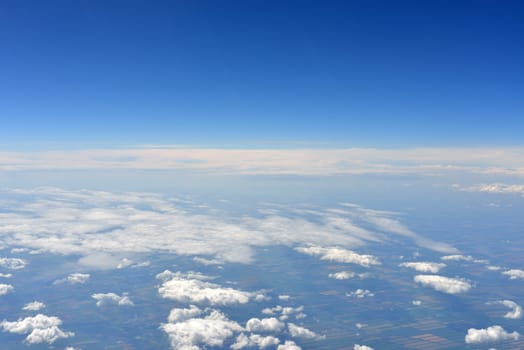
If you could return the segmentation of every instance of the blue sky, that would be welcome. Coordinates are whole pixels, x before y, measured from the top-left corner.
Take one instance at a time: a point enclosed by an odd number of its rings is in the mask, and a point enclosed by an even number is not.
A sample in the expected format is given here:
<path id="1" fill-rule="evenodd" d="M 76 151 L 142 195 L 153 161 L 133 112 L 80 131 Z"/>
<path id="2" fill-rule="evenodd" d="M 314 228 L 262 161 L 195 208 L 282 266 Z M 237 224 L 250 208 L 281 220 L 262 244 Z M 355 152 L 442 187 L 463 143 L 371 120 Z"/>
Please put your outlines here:
<path id="1" fill-rule="evenodd" d="M 524 25 L 522 21 L 524 6 L 520 1 L 142 1 L 5 1 L 0 4 L 0 147 L 5 150 L 60 148 L 114 148 L 148 144 L 207 145 L 225 147 L 276 147 L 308 144 L 317 147 L 510 146 L 523 145 L 524 115 Z"/>

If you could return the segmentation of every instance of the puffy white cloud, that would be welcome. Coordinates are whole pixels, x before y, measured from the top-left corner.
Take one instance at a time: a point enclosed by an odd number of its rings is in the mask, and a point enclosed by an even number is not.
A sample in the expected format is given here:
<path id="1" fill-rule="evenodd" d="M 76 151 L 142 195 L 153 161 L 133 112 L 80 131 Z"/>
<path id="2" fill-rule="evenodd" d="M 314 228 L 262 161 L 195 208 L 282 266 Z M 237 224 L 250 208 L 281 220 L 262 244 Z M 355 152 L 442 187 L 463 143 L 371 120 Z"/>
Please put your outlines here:
<path id="1" fill-rule="evenodd" d="M 275 346 L 280 343 L 279 339 L 273 336 L 264 336 L 256 334 L 252 334 L 248 336 L 242 333 L 237 336 L 235 343 L 231 345 L 231 349 L 236 350 L 242 349 L 248 347 L 257 347 L 261 349 L 264 349 L 271 346 Z"/>
<path id="2" fill-rule="evenodd" d="M 280 332 L 285 326 L 285 324 L 274 317 L 269 318 L 265 318 L 261 319 L 257 318 L 253 318 L 249 319 L 246 323 L 246 330 L 253 332 Z"/>
<path id="3" fill-rule="evenodd" d="M 272 308 L 266 308 L 262 310 L 262 313 L 268 315 L 280 314 L 279 318 L 281 321 L 286 320 L 292 315 L 294 314 L 296 319 L 301 319 L 306 317 L 306 316 L 302 311 L 304 310 L 304 306 L 295 307 L 284 307 L 280 305 L 278 305 Z"/>
<path id="4" fill-rule="evenodd" d="M 309 247 L 304 247 L 296 248 L 297 251 L 306 254 L 314 256 L 320 256 L 321 260 L 325 260 L 338 262 L 345 263 L 351 263 L 360 265 L 366 267 L 373 265 L 380 265 L 380 261 L 375 256 L 371 255 L 362 255 L 346 249 L 336 247 L 332 248 L 326 248 L 318 246 L 311 246 Z"/>
<path id="5" fill-rule="evenodd" d="M 292 208 L 261 216 L 230 217 L 212 210 L 202 213 L 162 195 L 142 193 L 113 193 L 97 191 L 67 191 L 54 188 L 41 188 L 34 190 L 15 190 L 16 197 L 11 204 L 19 209 L 16 213 L 3 213 L 0 223 L 0 234 L 3 238 L 3 244 L 29 249 L 36 253 L 52 253 L 82 256 L 77 263 L 90 268 L 110 269 L 131 264 L 130 259 L 123 261 L 121 257 L 160 251 L 183 255 L 197 256 L 196 261 L 202 263 L 249 263 L 253 261 L 256 248 L 281 245 L 293 248 L 310 244 L 314 247 L 327 246 L 339 250 L 323 251 L 324 259 L 370 265 L 378 263 L 375 257 L 356 254 L 349 250 L 363 245 L 370 241 L 376 242 L 385 241 L 387 233 L 407 236 L 417 243 L 425 244 L 421 238 L 390 217 L 392 214 L 367 210 L 361 207 L 348 207 L 344 210 L 335 211 L 328 209 L 322 210 L 312 219 L 310 215 L 291 213 Z M 439 244 L 430 244 L 428 248 L 440 250 Z M 379 232 L 372 232 L 367 227 Z"/>
<path id="6" fill-rule="evenodd" d="M 45 308 L 45 304 L 42 302 L 38 301 L 34 301 L 24 305 L 23 310 L 32 311 L 37 311 L 43 308 Z"/>
<path id="7" fill-rule="evenodd" d="M 355 344 L 353 349 L 356 350 L 374 350 L 374 348 L 364 345 Z"/>
<path id="8" fill-rule="evenodd" d="M 370 292 L 372 291 L 361 289 L 360 288 L 356 290 L 349 293 L 346 293 L 346 296 L 358 298 L 373 297 L 374 295 L 374 293 Z"/>
<path id="9" fill-rule="evenodd" d="M 404 262 L 406 263 L 402 263 L 398 266 L 403 267 L 405 267 L 413 269 L 417 271 L 422 272 L 438 273 L 442 268 L 446 267 L 446 264 L 442 263 L 426 262 Z"/>
<path id="10" fill-rule="evenodd" d="M 240 332 L 244 329 L 237 323 L 228 319 L 224 314 L 214 309 L 209 315 L 203 318 L 193 318 L 180 322 L 163 324 L 161 327 L 168 335 L 173 349 L 188 350 L 193 350 L 200 349 L 200 346 L 223 346 L 225 340 L 233 336 L 235 332 Z"/>
<path id="11" fill-rule="evenodd" d="M 41 314 L 32 317 L 28 317 L 11 322 L 4 320 L 0 324 L 4 331 L 12 333 L 23 334 L 28 334 L 25 340 L 28 344 L 48 343 L 50 344 L 61 338 L 66 338 L 74 336 L 74 333 L 62 331 L 59 327 L 63 322 L 57 317 L 53 316 L 48 316 Z"/>
<path id="12" fill-rule="evenodd" d="M 288 340 L 283 344 L 278 345 L 277 350 L 301 350 L 301 348 L 293 341 Z"/>
<path id="13" fill-rule="evenodd" d="M 0 282 L 0 296 L 4 295 L 13 291 L 14 289 L 14 287 L 12 285 L 8 284 L 1 284 Z"/>
<path id="14" fill-rule="evenodd" d="M 320 336 L 314 332 L 304 327 L 302 327 L 292 323 L 288 323 L 288 328 L 289 334 L 293 337 L 297 338 L 314 339 L 322 339 L 323 337 L 324 336 Z"/>
<path id="15" fill-rule="evenodd" d="M 7 274 L 3 273 L 0 273 L 0 278 L 11 278 L 12 276 L 12 274 L 8 273 Z"/>
<path id="16" fill-rule="evenodd" d="M 346 271 L 339 271 L 341 272 L 331 273 L 327 277 L 339 280 L 344 280 L 352 278 L 355 276 L 355 273 Z"/>
<path id="17" fill-rule="evenodd" d="M 254 294 L 227 287 L 221 287 L 220 285 L 204 281 L 201 276 L 186 276 L 180 273 L 173 273 L 169 271 L 165 271 L 156 277 L 164 281 L 158 290 L 162 297 L 175 300 L 186 303 L 217 305 L 242 304 L 247 303 Z"/>
<path id="18" fill-rule="evenodd" d="M 414 277 L 414 281 L 424 286 L 433 288 L 438 291 L 449 294 L 455 294 L 467 292 L 471 287 L 470 283 L 462 279 L 452 278 L 436 275 L 418 275 Z"/>
<path id="19" fill-rule="evenodd" d="M 203 312 L 204 311 L 194 305 L 190 305 L 190 307 L 188 308 L 173 308 L 170 312 L 169 316 L 168 317 L 168 322 L 173 323 L 184 321 L 188 319 L 193 318 L 202 314 Z"/>
<path id="20" fill-rule="evenodd" d="M 524 270 L 516 269 L 512 269 L 502 272 L 503 276 L 504 275 L 510 276 L 508 277 L 513 280 L 516 279 L 524 279 Z"/>
<path id="21" fill-rule="evenodd" d="M 449 255 L 443 256 L 441 258 L 442 260 L 451 261 L 472 261 L 474 260 L 472 256 L 468 256 L 457 254 L 453 255 Z"/>
<path id="22" fill-rule="evenodd" d="M 505 318 L 514 319 L 518 319 L 522 318 L 523 311 L 521 306 L 514 302 L 510 300 L 501 300 L 488 304 L 500 304 L 512 309 L 511 311 L 507 312 L 504 316 Z"/>
<path id="23" fill-rule="evenodd" d="M 16 270 L 26 268 L 24 267 L 28 264 L 25 260 L 18 258 L 8 258 L 2 257 L 4 258 L 0 258 L 0 267 L 3 267 L 9 269 Z"/>
<path id="24" fill-rule="evenodd" d="M 498 325 L 488 327 L 487 329 L 478 329 L 472 328 L 468 329 L 467 335 L 465 337 L 465 342 L 468 344 L 475 344 L 489 342 L 493 342 L 505 340 L 517 340 L 520 338 L 520 334 L 516 331 L 509 333 L 500 326 Z"/>
<path id="25" fill-rule="evenodd" d="M 134 304 L 130 298 L 125 294 L 121 296 L 120 296 L 114 293 L 96 293 L 92 295 L 93 299 L 97 300 L 96 304 L 99 308 L 100 307 L 105 305 L 114 304 L 121 306 L 133 306 Z"/>

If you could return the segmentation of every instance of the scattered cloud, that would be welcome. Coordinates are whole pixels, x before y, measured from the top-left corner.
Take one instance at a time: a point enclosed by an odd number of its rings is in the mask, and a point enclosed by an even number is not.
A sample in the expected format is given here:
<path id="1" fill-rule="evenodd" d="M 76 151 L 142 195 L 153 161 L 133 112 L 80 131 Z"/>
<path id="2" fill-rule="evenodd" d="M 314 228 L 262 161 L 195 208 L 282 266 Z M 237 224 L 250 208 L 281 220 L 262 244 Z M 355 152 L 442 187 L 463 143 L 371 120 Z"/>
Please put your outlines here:
<path id="1" fill-rule="evenodd" d="M 302 327 L 292 323 L 288 323 L 288 330 L 290 335 L 295 338 L 314 339 L 322 339 L 325 337 L 319 335 L 312 331 L 304 327 Z"/>
<path id="2" fill-rule="evenodd" d="M 373 348 L 368 346 L 364 345 L 355 344 L 353 349 L 356 350 L 374 350 Z"/>
<path id="3" fill-rule="evenodd" d="M 235 343 L 231 345 L 231 349 L 236 350 L 242 349 L 248 347 L 257 347 L 260 349 L 264 349 L 268 347 L 276 346 L 280 343 L 279 339 L 273 336 L 263 336 L 256 334 L 252 334 L 248 336 L 242 333 L 237 336 Z"/>
<path id="4" fill-rule="evenodd" d="M 246 322 L 246 330 L 253 332 L 280 332 L 286 325 L 275 317 L 270 318 L 265 318 L 261 319 L 257 318 L 252 318 Z"/>
<path id="5" fill-rule="evenodd" d="M 430 287 L 438 291 L 449 294 L 455 294 L 462 293 L 466 292 L 472 287 L 470 283 L 462 279 L 452 278 L 436 275 L 418 275 L 414 277 L 414 281 L 426 287 Z"/>
<path id="6" fill-rule="evenodd" d="M 446 267 L 446 264 L 442 263 L 426 262 L 405 262 L 407 263 L 402 263 L 398 266 L 403 267 L 405 267 L 413 269 L 420 272 L 431 273 L 438 273 L 442 268 Z"/>
<path id="7" fill-rule="evenodd" d="M 63 322 L 58 317 L 52 316 L 47 316 L 39 313 L 38 315 L 22 319 L 18 319 L 18 321 L 10 322 L 5 320 L 0 323 L 0 327 L 2 327 L 4 332 L 7 332 L 21 334 L 28 334 L 25 340 L 28 344 L 33 344 L 46 343 L 50 344 L 61 338 L 68 338 L 74 336 L 74 333 L 62 331 L 59 327 Z"/>
<path id="8" fill-rule="evenodd" d="M 293 307 L 284 307 L 280 305 L 278 305 L 272 308 L 266 308 L 262 310 L 262 313 L 267 315 L 271 315 L 280 314 L 279 319 L 282 321 L 287 320 L 291 315 L 295 315 L 296 320 L 297 319 L 301 319 L 306 317 L 307 316 L 303 313 L 304 307 L 305 306 Z"/>
<path id="9" fill-rule="evenodd" d="M 278 299 L 284 301 L 288 301 L 291 297 L 288 295 L 280 295 L 279 294 Z"/>
<path id="10" fill-rule="evenodd" d="M 194 305 L 190 305 L 190 307 L 188 308 L 173 308 L 170 312 L 169 316 L 168 317 L 168 322 L 171 323 L 175 323 L 184 321 L 188 319 L 194 318 L 197 316 L 201 315 L 204 311 Z"/>
<path id="11" fill-rule="evenodd" d="M 519 185 L 512 184 L 512 185 L 500 183 L 493 183 L 489 184 L 482 184 L 474 186 L 466 187 L 454 186 L 462 191 L 475 192 L 497 193 L 508 194 L 519 194 L 524 195 L 524 185 L 517 184 Z"/>
<path id="12" fill-rule="evenodd" d="M 11 278 L 12 276 L 12 274 L 10 273 L 4 274 L 6 273 L 0 273 L 0 278 Z"/>
<path id="13" fill-rule="evenodd" d="M 380 265 L 380 261 L 375 256 L 371 255 L 362 255 L 346 249 L 336 247 L 332 248 L 326 248 L 318 246 L 311 246 L 309 247 L 304 247 L 296 248 L 297 251 L 306 254 L 314 256 L 320 256 L 321 260 L 325 260 L 338 262 L 343 263 L 351 263 L 360 265 L 366 267 L 373 265 Z"/>
<path id="14" fill-rule="evenodd" d="M 90 278 L 90 274 L 78 273 L 72 273 L 74 274 L 70 274 L 67 278 L 67 281 L 72 284 L 82 284 L 86 283 L 89 279 Z"/>
<path id="15" fill-rule="evenodd" d="M 96 305 L 100 307 L 107 305 L 114 304 L 120 306 L 133 306 L 134 304 L 130 298 L 124 293 L 121 297 L 117 294 L 113 293 L 96 293 L 92 295 L 93 299 L 97 300 Z"/>
<path id="16" fill-rule="evenodd" d="M 480 329 L 470 328 L 467 333 L 465 337 L 465 342 L 468 344 L 476 344 L 488 342 L 493 342 L 505 340 L 520 340 L 520 334 L 516 331 L 509 333 L 502 328 L 502 327 L 498 325 L 488 327 L 487 329 Z"/>
<path id="17" fill-rule="evenodd" d="M 7 284 L 1 284 L 0 282 L 0 296 L 2 296 L 13 291 L 14 289 L 15 288 L 11 285 Z"/>
<path id="18" fill-rule="evenodd" d="M 502 272 L 503 275 L 508 275 L 511 280 L 520 279 L 524 279 L 524 270 L 516 269 L 512 269 Z"/>
<path id="19" fill-rule="evenodd" d="M 224 314 L 214 309 L 209 315 L 203 318 L 191 318 L 181 322 L 162 324 L 161 329 L 168 334 L 172 348 L 175 349 L 200 349 L 200 346 L 223 346 L 225 340 L 233 336 L 235 332 L 240 332 L 244 329 L 237 323 L 228 319 Z"/>
<path id="20" fill-rule="evenodd" d="M 456 255 L 452 255 L 442 256 L 441 259 L 447 261 L 471 261 L 475 260 L 472 258 L 474 257 L 461 255 L 459 254 L 454 254 Z"/>
<path id="21" fill-rule="evenodd" d="M 4 258 L 0 258 L 0 267 L 3 267 L 9 269 L 16 270 L 26 268 L 24 267 L 28 264 L 25 260 L 18 258 L 8 258 L 2 257 Z"/>
<path id="22" fill-rule="evenodd" d="M 203 265 L 222 265 L 223 263 L 224 262 L 216 259 L 209 259 L 201 257 L 194 257 L 193 259 L 194 261 Z"/>
<path id="23" fill-rule="evenodd" d="M 201 275 L 185 275 L 180 272 L 173 273 L 167 270 L 162 273 L 157 275 L 157 278 L 164 281 L 158 290 L 162 297 L 175 300 L 186 303 L 207 304 L 215 306 L 219 305 L 240 304 L 246 304 L 254 295 L 250 293 L 227 287 L 221 287 L 220 285 L 204 281 L 203 279 L 208 277 Z"/>
<path id="24" fill-rule="evenodd" d="M 360 288 L 356 290 L 345 294 L 349 297 L 362 298 L 369 297 L 373 297 L 374 295 L 374 293 L 370 292 L 372 291 L 361 289 Z"/>
<path id="25" fill-rule="evenodd" d="M 413 300 L 412 303 L 414 306 L 418 306 L 422 305 L 422 301 L 420 300 Z"/>
<path id="26" fill-rule="evenodd" d="M 339 271 L 341 272 L 331 273 L 327 277 L 339 280 L 345 280 L 353 278 L 355 275 L 355 273 L 347 271 Z"/>
<path id="27" fill-rule="evenodd" d="M 301 350 L 301 348 L 293 341 L 288 340 L 283 344 L 278 345 L 277 350 Z"/>
<path id="28" fill-rule="evenodd" d="M 32 311 L 36 311 L 40 310 L 46 306 L 43 302 L 38 301 L 34 301 L 24 305 L 23 310 Z"/>
<path id="29" fill-rule="evenodd" d="M 507 312 L 504 316 L 505 318 L 514 319 L 518 319 L 522 318 L 523 311 L 521 306 L 514 302 L 509 300 L 499 300 L 501 301 L 492 302 L 487 304 L 498 304 L 503 305 L 511 309 L 511 311 Z"/>

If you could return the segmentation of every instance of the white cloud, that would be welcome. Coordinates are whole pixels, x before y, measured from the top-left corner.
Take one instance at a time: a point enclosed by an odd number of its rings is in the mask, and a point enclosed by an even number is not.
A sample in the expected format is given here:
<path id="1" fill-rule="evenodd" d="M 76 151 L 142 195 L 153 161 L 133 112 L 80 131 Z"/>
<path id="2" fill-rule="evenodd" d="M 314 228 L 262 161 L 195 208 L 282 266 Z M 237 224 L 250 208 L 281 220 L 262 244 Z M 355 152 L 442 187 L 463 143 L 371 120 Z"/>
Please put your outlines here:
<path id="1" fill-rule="evenodd" d="M 8 258 L 2 257 L 4 258 L 0 258 L 0 267 L 2 267 L 14 270 L 23 269 L 27 264 L 28 263 L 24 260 L 19 258 Z"/>
<path id="2" fill-rule="evenodd" d="M 398 266 L 403 267 L 405 267 L 413 269 L 417 271 L 422 272 L 438 273 L 442 268 L 446 267 L 447 266 L 443 263 L 425 262 L 405 262 L 407 263 L 402 263 Z"/>
<path id="3" fill-rule="evenodd" d="M 356 290 L 349 293 L 346 293 L 346 296 L 358 298 L 373 297 L 374 295 L 374 293 L 370 292 L 372 291 L 361 289 L 360 288 Z"/>
<path id="4" fill-rule="evenodd" d="M 0 273 L 0 278 L 11 278 L 12 276 L 12 274 L 8 273 L 7 274 L 3 273 Z"/>
<path id="5" fill-rule="evenodd" d="M 320 256 L 321 260 L 325 260 L 338 262 L 345 263 L 352 263 L 360 265 L 366 267 L 373 265 L 380 265 L 380 261 L 375 256 L 371 255 L 362 255 L 346 249 L 336 247 L 332 248 L 326 248 L 318 246 L 311 246 L 309 247 L 304 247 L 296 248 L 297 251 L 306 254 L 314 256 Z"/>
<path id="6" fill-rule="evenodd" d="M 34 301 L 24 305 L 23 310 L 32 311 L 37 311 L 43 308 L 45 308 L 45 304 L 39 301 Z"/>
<path id="7" fill-rule="evenodd" d="M 161 327 L 168 335 L 173 349 L 193 350 L 200 349 L 200 345 L 207 346 L 223 346 L 225 340 L 233 336 L 235 332 L 240 332 L 244 329 L 237 323 L 228 319 L 225 315 L 218 311 L 213 310 L 209 315 L 203 318 L 193 318 L 180 322 L 163 324 Z"/>
<path id="8" fill-rule="evenodd" d="M 246 330 L 253 332 L 280 332 L 285 326 L 285 324 L 274 317 L 269 318 L 265 318 L 261 319 L 257 318 L 253 318 L 249 319 L 246 323 Z"/>
<path id="9" fill-rule="evenodd" d="M 473 257 L 469 256 L 459 255 L 461 254 L 457 254 L 453 255 L 449 255 L 441 257 L 442 260 L 451 261 L 473 261 Z"/>
<path id="10" fill-rule="evenodd" d="M 196 261 L 202 263 L 232 262 L 239 263 L 249 263 L 253 261 L 256 248 L 278 245 L 290 247 L 305 246 L 312 254 L 315 247 L 338 247 L 331 251 L 324 251 L 325 259 L 371 265 L 378 261 L 375 257 L 352 253 L 351 249 L 362 246 L 369 242 L 388 241 L 387 234 L 402 235 L 414 240 L 416 244 L 428 245 L 426 240 L 412 232 L 395 219 L 391 218 L 393 214 L 373 211 L 360 207 L 347 207 L 343 210 L 335 211 L 331 209 L 319 210 L 314 219 L 307 213 L 290 215 L 292 208 L 261 216 L 231 217 L 217 211 L 210 210 L 203 213 L 163 195 L 143 193 L 114 193 L 95 191 L 67 191 L 54 188 L 41 188 L 33 190 L 13 190 L 4 192 L 17 194 L 12 205 L 19 210 L 15 213 L 1 213 L 0 230 L 5 245 L 27 248 L 36 253 L 51 253 L 80 256 L 78 263 L 89 268 L 110 269 L 129 264 L 129 259 L 122 261 L 122 257 L 157 252 L 166 252 L 197 257 Z M 432 241 L 430 249 L 441 250 L 442 246 Z M 445 250 L 454 250 L 448 246 Z"/>
<path id="11" fill-rule="evenodd" d="M 504 316 L 505 318 L 514 319 L 518 319 L 522 318 L 523 311 L 521 306 L 514 302 L 509 300 L 502 300 L 487 304 L 500 304 L 512 309 L 511 311 L 507 312 Z"/>
<path id="12" fill-rule="evenodd" d="M 500 183 L 494 183 L 490 184 L 483 184 L 475 186 L 467 187 L 458 187 L 461 191 L 478 192 L 496 193 L 509 194 L 519 194 L 524 195 L 524 185 L 512 185 Z"/>
<path id="13" fill-rule="evenodd" d="M 283 344 L 278 345 L 277 350 L 301 350 L 301 348 L 293 341 L 288 340 Z"/>
<path id="14" fill-rule="evenodd" d="M 289 334 L 293 337 L 297 338 L 312 339 L 321 339 L 325 337 L 321 336 L 320 336 L 314 332 L 304 327 L 302 327 L 292 323 L 288 323 L 288 328 Z"/>
<path id="15" fill-rule="evenodd" d="M 452 278 L 436 275 L 418 275 L 414 277 L 414 281 L 424 286 L 433 288 L 438 291 L 449 294 L 455 294 L 467 292 L 471 287 L 470 283 L 462 279 Z"/>
<path id="16" fill-rule="evenodd" d="M 92 295 L 93 299 L 97 300 L 96 305 L 99 307 L 111 304 L 115 304 L 121 306 L 133 306 L 134 304 L 130 298 L 125 294 L 121 296 L 118 295 L 114 293 L 96 293 Z"/>
<path id="17" fill-rule="evenodd" d="M 236 350 L 242 349 L 248 347 L 257 347 L 261 349 L 265 349 L 265 348 L 278 345 L 280 343 L 279 339 L 273 336 L 263 336 L 256 334 L 252 334 L 248 336 L 242 333 L 237 336 L 235 343 L 231 345 L 231 349 Z"/>
<path id="18" fill-rule="evenodd" d="M 74 336 L 74 333 L 62 331 L 59 327 L 63 322 L 57 317 L 38 314 L 38 315 L 21 319 L 17 321 L 11 322 L 5 320 L 0 323 L 0 325 L 6 333 L 7 332 L 21 334 L 28 334 L 25 341 L 30 344 L 46 343 L 50 344 L 61 338 L 66 338 Z"/>
<path id="19" fill-rule="evenodd" d="M 7 284 L 1 284 L 0 282 L 0 296 L 2 296 L 13 291 L 14 289 L 15 288 L 11 285 Z"/>
<path id="20" fill-rule="evenodd" d="M 295 307 L 284 307 L 280 305 L 278 305 L 272 308 L 266 308 L 262 310 L 262 313 L 268 315 L 280 314 L 279 318 L 281 321 L 286 320 L 292 315 L 295 315 L 295 318 L 300 319 L 305 318 L 306 316 L 302 311 L 304 310 L 304 306 Z"/>
<path id="21" fill-rule="evenodd" d="M 516 279 L 524 279 L 524 270 L 516 269 L 512 269 L 507 271 L 502 272 L 503 276 L 504 275 L 510 276 L 508 277 L 513 280 Z"/>
<path id="22" fill-rule="evenodd" d="M 505 340 L 517 340 L 520 338 L 520 334 L 516 331 L 509 333 L 502 328 L 502 327 L 498 325 L 494 325 L 485 329 L 480 329 L 470 328 L 467 333 L 465 337 L 465 342 L 468 344 L 475 344 L 489 342 L 493 342 Z"/>
<path id="23" fill-rule="evenodd" d="M 67 281 L 72 284 L 82 284 L 86 283 L 89 279 L 90 278 L 90 274 L 78 273 L 72 273 L 67 277 Z"/>
<path id="24" fill-rule="evenodd" d="M 170 312 L 170 313 L 168 317 L 168 322 L 171 323 L 175 323 L 187 320 L 188 319 L 194 318 L 197 316 L 201 315 L 204 311 L 194 305 L 190 305 L 190 307 L 188 308 L 173 308 Z"/>
<path id="25" fill-rule="evenodd" d="M 420 300 L 413 300 L 412 303 L 414 306 L 418 306 L 422 305 L 422 301 Z"/>
<path id="26" fill-rule="evenodd" d="M 193 259 L 194 261 L 203 265 L 222 265 L 223 263 L 224 262 L 216 259 L 209 259 L 201 257 L 194 257 Z"/>
<path id="27" fill-rule="evenodd" d="M 288 295 L 280 295 L 279 294 L 278 299 L 284 301 L 288 301 L 291 297 Z"/>
<path id="28" fill-rule="evenodd" d="M 247 303 L 254 294 L 230 288 L 225 288 L 213 283 L 203 281 L 195 276 L 187 277 L 179 272 L 175 273 L 169 271 L 165 271 L 156 277 L 164 281 L 158 290 L 162 297 L 175 300 L 186 303 L 217 305 L 242 304 Z"/>
<path id="29" fill-rule="evenodd" d="M 353 349 L 356 350 L 374 350 L 373 348 L 368 346 L 364 345 L 355 344 Z"/>
<path id="30" fill-rule="evenodd" d="M 341 272 L 331 273 L 327 277 L 339 280 L 344 280 L 352 278 L 355 276 L 355 273 L 346 271 L 339 271 Z"/>

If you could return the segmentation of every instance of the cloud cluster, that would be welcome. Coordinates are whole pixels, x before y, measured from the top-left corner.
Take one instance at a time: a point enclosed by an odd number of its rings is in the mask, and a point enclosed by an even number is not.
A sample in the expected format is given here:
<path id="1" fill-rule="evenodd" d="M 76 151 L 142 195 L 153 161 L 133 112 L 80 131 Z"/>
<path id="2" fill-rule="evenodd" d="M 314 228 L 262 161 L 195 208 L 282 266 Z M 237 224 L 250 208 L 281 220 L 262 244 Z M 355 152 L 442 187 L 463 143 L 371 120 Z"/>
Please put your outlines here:
<path id="1" fill-rule="evenodd" d="M 350 250 L 370 242 L 388 241 L 387 235 L 401 235 L 409 238 L 421 245 L 437 251 L 454 252 L 454 248 L 422 238 L 409 230 L 389 213 L 369 210 L 355 205 L 343 208 L 318 210 L 313 214 L 292 212 L 295 208 L 280 208 L 267 215 L 231 217 L 212 210 L 196 212 L 192 205 L 163 195 L 143 193 L 115 193 L 96 191 L 67 191 L 55 188 L 41 188 L 33 190 L 16 190 L 6 191 L 13 199 L 12 205 L 17 211 L 3 213 L 0 223 L 0 233 L 4 245 L 28 248 L 32 254 L 45 252 L 68 255 L 80 255 L 79 263 L 90 268 L 112 268 L 137 265 L 125 256 L 155 252 L 168 252 L 181 255 L 194 255 L 202 263 L 251 263 L 257 248 L 278 245 L 292 247 L 308 247 L 302 251 L 321 256 L 328 260 L 355 263 L 369 266 L 378 263 L 376 257 L 357 254 Z M 2 258 L 2 263 L 11 266 L 21 266 L 21 260 L 6 260 L 15 258 Z"/>
<path id="2" fill-rule="evenodd" d="M 13 291 L 14 289 L 14 287 L 12 285 L 8 284 L 4 284 L 0 283 L 0 296 L 4 295 Z"/>
<path id="3" fill-rule="evenodd" d="M 373 265 L 380 265 L 379 259 L 372 255 L 362 255 L 350 250 L 345 249 L 336 247 L 330 248 L 326 248 L 318 246 L 312 246 L 308 247 L 302 247 L 296 248 L 297 251 L 306 254 L 314 256 L 320 256 L 320 260 L 325 260 L 343 263 L 351 263 L 360 265 L 366 267 Z"/>
<path id="4" fill-rule="evenodd" d="M 264 333 L 265 332 L 280 332 L 286 325 L 275 317 L 270 318 L 265 318 L 261 319 L 257 318 L 252 318 L 248 320 L 245 327 L 247 331 L 254 332 Z"/>
<path id="5" fill-rule="evenodd" d="M 296 320 L 297 319 L 301 319 L 306 317 L 307 316 L 303 313 L 304 307 L 305 306 L 293 307 L 284 307 L 280 305 L 278 305 L 272 308 L 266 308 L 262 310 L 262 313 L 267 315 L 271 315 L 280 314 L 279 319 L 282 321 L 287 320 L 291 315 L 295 315 Z"/>
<path id="6" fill-rule="evenodd" d="M 223 306 L 233 304 L 246 304 L 254 295 L 251 293 L 234 289 L 205 281 L 208 277 L 203 275 L 193 274 L 187 275 L 180 272 L 173 273 L 167 270 L 156 276 L 163 281 L 162 285 L 158 289 L 160 295 L 164 298 L 175 300 L 183 303 L 202 304 L 208 304 L 214 306 Z"/>
<path id="7" fill-rule="evenodd" d="M 323 337 L 324 336 L 320 336 L 314 332 L 304 327 L 299 326 L 293 323 L 288 323 L 288 330 L 290 335 L 295 338 L 314 339 L 322 339 Z"/>
<path id="8" fill-rule="evenodd" d="M 442 268 L 446 267 L 446 264 L 442 263 L 426 262 L 404 262 L 406 263 L 402 263 L 398 266 L 403 267 L 405 267 L 413 269 L 420 272 L 431 273 L 438 273 Z"/>
<path id="9" fill-rule="evenodd" d="M 273 336 L 264 336 L 257 334 L 251 334 L 248 336 L 243 333 L 237 336 L 235 343 L 231 345 L 231 349 L 236 350 L 242 349 L 248 347 L 257 347 L 260 349 L 264 349 L 268 347 L 272 347 L 277 345 L 281 342 L 279 339 Z"/>
<path id="10" fill-rule="evenodd" d="M 223 346 L 225 340 L 233 336 L 237 332 L 241 332 L 243 329 L 237 322 L 230 320 L 222 313 L 214 309 L 210 314 L 202 318 L 190 318 L 180 322 L 163 324 L 161 327 L 168 335 L 173 349 L 188 349 L 186 350 L 200 349 L 200 346 Z"/>
<path id="11" fill-rule="evenodd" d="M 372 291 L 361 289 L 360 288 L 356 290 L 345 294 L 349 297 L 362 298 L 369 297 L 373 297 L 374 295 L 374 293 L 370 292 Z"/>
<path id="12" fill-rule="evenodd" d="M 424 286 L 429 287 L 441 292 L 449 294 L 455 294 L 467 292 L 472 287 L 470 283 L 462 279 L 452 278 L 436 275 L 417 275 L 414 277 L 414 281 Z"/>
<path id="13" fill-rule="evenodd" d="M 24 305 L 23 310 L 30 311 L 37 311 L 43 309 L 41 308 L 45 308 L 45 304 L 42 302 L 38 301 L 34 301 Z"/>
<path id="14" fill-rule="evenodd" d="M 0 323 L 0 327 L 6 332 L 21 334 L 28 334 L 25 340 L 28 344 L 33 344 L 46 343 L 50 344 L 61 338 L 66 338 L 74 336 L 74 333 L 62 331 L 59 327 L 63 322 L 57 317 L 40 314 L 32 317 L 28 317 L 11 322 L 5 320 Z"/>
<path id="15" fill-rule="evenodd" d="M 468 329 L 467 335 L 465 337 L 465 342 L 468 344 L 476 344 L 488 342 L 493 342 L 505 340 L 520 340 L 520 334 L 516 331 L 509 333 L 500 326 L 499 325 L 495 325 L 489 327 L 485 329 L 478 329 L 472 328 Z"/>
<path id="16" fill-rule="evenodd" d="M 96 305 L 99 307 L 112 304 L 120 306 L 133 306 L 134 304 L 128 296 L 124 294 L 120 296 L 114 293 L 96 293 L 92 295 L 93 299 L 97 300 Z"/>
<path id="17" fill-rule="evenodd" d="M 512 269 L 502 272 L 503 275 L 509 276 L 509 278 L 513 280 L 518 279 L 524 279 L 524 270 L 516 269 Z"/>
<path id="18" fill-rule="evenodd" d="M 16 270 L 26 268 L 24 267 L 28 264 L 25 260 L 18 258 L 7 258 L 4 257 L 0 258 L 0 267 L 3 267 L 9 269 Z"/>

